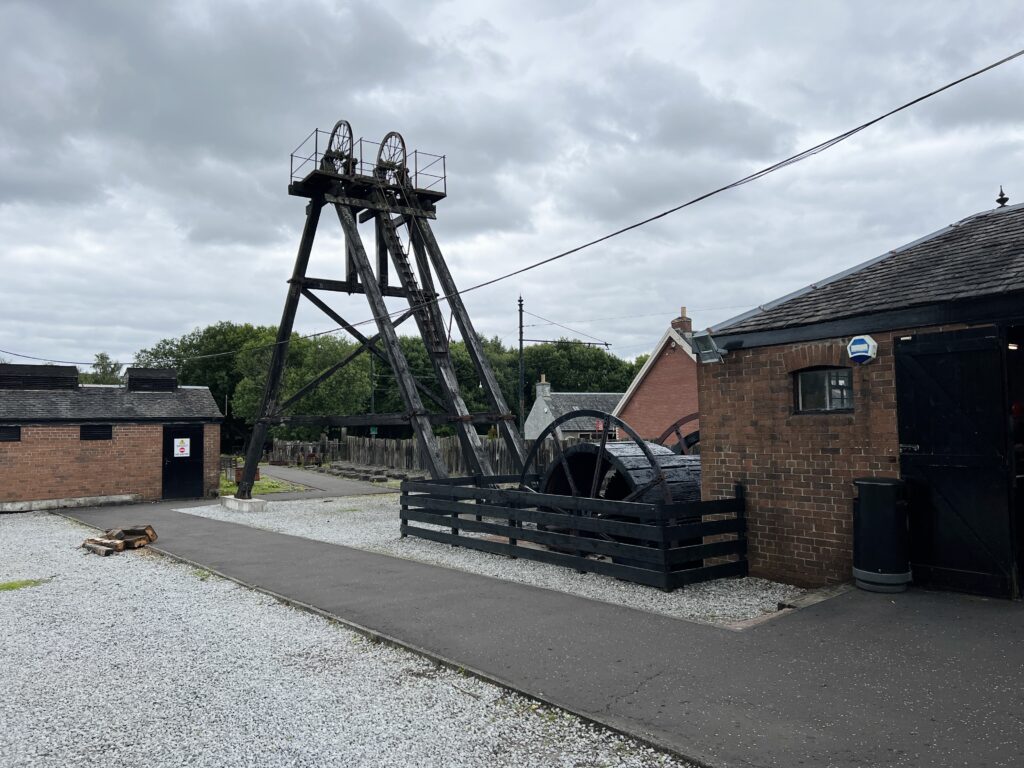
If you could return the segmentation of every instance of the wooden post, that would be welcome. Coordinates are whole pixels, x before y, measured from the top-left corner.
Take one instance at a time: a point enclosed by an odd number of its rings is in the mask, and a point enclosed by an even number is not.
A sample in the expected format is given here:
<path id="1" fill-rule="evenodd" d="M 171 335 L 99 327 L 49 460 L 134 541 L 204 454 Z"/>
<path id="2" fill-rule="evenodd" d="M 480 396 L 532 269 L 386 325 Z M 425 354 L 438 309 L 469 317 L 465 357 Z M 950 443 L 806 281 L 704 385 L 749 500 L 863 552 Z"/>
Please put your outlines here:
<path id="1" fill-rule="evenodd" d="M 307 206 L 307 215 L 277 335 L 260 410 L 251 434 L 241 480 L 236 491 L 236 498 L 251 499 L 251 492 L 271 417 L 277 409 L 277 399 L 280 393 L 289 343 L 302 286 L 301 281 L 305 276 L 321 212 L 324 202 L 322 198 L 311 199 Z"/>

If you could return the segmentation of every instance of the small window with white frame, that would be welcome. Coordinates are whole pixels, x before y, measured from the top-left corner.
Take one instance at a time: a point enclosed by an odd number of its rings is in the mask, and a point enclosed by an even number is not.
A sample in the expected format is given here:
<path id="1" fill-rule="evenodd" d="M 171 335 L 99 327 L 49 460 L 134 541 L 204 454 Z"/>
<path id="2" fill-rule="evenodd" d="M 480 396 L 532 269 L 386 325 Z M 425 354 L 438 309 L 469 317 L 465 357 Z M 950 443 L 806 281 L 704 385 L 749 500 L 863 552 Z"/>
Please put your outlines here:
<path id="1" fill-rule="evenodd" d="M 837 368 L 817 368 L 798 371 L 794 373 L 794 388 L 795 412 L 800 413 L 848 412 L 853 410 L 853 392 L 852 369 L 839 367 Z"/>

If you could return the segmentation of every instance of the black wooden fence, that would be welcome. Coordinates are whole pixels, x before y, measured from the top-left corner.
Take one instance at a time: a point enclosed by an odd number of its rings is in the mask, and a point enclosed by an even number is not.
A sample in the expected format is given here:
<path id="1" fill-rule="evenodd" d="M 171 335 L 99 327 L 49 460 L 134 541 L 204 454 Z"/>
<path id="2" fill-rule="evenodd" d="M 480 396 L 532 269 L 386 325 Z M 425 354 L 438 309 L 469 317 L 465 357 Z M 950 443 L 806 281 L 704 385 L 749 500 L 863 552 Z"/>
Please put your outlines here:
<path id="1" fill-rule="evenodd" d="M 738 485 L 736 498 L 711 501 L 664 504 L 639 503 L 546 494 L 494 486 L 519 482 L 517 475 L 482 478 L 458 478 L 430 481 L 403 481 L 401 485 L 401 534 L 513 557 L 519 557 L 606 575 L 671 591 L 680 586 L 721 577 L 747 574 L 745 508 L 742 488 Z"/>

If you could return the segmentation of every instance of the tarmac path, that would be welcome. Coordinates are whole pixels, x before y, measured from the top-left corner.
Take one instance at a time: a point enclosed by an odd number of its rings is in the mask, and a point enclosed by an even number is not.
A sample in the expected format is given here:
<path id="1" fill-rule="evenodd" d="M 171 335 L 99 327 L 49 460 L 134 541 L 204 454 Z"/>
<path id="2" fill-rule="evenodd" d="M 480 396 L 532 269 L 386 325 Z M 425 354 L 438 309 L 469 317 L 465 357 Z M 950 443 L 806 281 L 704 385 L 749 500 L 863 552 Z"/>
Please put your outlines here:
<path id="1" fill-rule="evenodd" d="M 155 548 L 253 587 L 325 613 L 351 625 L 711 766 L 1021 766 L 1024 758 L 1024 604 L 921 591 L 883 595 L 852 591 L 737 632 L 644 612 L 543 589 L 191 515 L 172 509 L 183 504 L 161 504 L 68 510 L 63 514 L 102 529 L 141 521 L 154 525 L 159 535 Z"/>

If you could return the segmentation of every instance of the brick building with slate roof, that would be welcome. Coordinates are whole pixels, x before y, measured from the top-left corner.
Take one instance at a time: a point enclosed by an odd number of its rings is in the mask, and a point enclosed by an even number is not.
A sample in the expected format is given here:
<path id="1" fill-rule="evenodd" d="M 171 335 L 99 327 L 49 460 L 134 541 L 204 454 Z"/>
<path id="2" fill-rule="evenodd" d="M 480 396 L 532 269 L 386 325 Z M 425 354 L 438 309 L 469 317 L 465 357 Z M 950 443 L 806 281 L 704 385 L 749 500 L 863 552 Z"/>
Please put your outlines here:
<path id="1" fill-rule="evenodd" d="M 738 481 L 747 489 L 751 573 L 811 586 L 850 580 L 853 555 L 853 479 L 863 477 L 902 478 L 908 510 L 911 570 L 916 584 L 1001 596 L 1020 596 L 1024 555 L 1024 491 L 1017 480 L 1024 468 L 1024 205 L 981 212 L 923 238 L 695 335 L 698 348 L 711 349 L 698 368 L 704 499 L 729 496 Z M 852 339 L 867 335 L 878 345 L 875 359 L 858 364 L 847 350 Z"/>
<path id="2" fill-rule="evenodd" d="M 69 366 L 13 365 L 0 365 L 0 512 L 117 502 L 217 496 L 219 484 L 219 439 L 222 416 L 208 388 L 179 386 L 174 371 L 128 368 L 124 385 L 80 385 L 76 368 Z"/>
<path id="3" fill-rule="evenodd" d="M 686 312 L 686 308 L 682 306 L 679 317 L 673 319 L 619 402 L 613 414 L 627 423 L 644 439 L 656 441 L 667 431 L 671 431 L 664 444 L 670 446 L 677 444 L 680 436 L 688 443 L 695 439 L 699 430 L 697 374 L 697 362 L 691 346 L 692 323 Z M 675 435 L 672 428 L 688 416 L 695 416 L 678 425 Z M 625 439 L 626 435 L 620 429 L 618 439 Z"/>
<path id="4" fill-rule="evenodd" d="M 552 392 L 551 384 L 542 373 L 541 381 L 536 384 L 536 398 L 524 424 L 524 438 L 534 440 L 552 421 L 574 410 L 589 409 L 612 413 L 622 397 L 622 393 L 566 393 Z M 595 419 L 580 417 L 568 420 L 557 429 L 560 437 L 599 438 L 602 425 L 597 424 Z"/>

